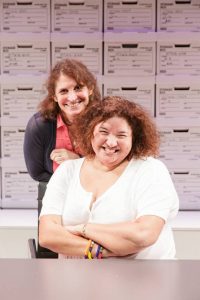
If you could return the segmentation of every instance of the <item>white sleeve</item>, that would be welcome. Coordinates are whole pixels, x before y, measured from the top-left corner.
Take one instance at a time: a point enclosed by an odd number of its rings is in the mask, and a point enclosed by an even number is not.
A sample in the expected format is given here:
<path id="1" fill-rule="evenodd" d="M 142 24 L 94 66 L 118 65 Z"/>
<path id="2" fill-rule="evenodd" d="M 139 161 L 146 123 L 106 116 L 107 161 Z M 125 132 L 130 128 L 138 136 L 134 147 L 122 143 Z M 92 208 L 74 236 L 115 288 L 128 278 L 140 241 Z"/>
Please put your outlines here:
<path id="1" fill-rule="evenodd" d="M 165 165 L 161 161 L 154 159 L 149 161 L 141 171 L 140 178 L 138 181 L 137 188 L 135 195 L 137 206 L 137 217 L 145 215 L 153 215 L 158 216 L 166 220 L 175 216 L 178 212 L 179 204 L 178 197 L 169 173 Z"/>
<path id="2" fill-rule="evenodd" d="M 68 161 L 63 162 L 56 170 L 48 182 L 46 191 L 42 201 L 42 209 L 40 215 L 40 216 L 49 214 L 62 215 L 64 205 L 70 181 L 73 176 L 74 172 L 75 166 L 73 161 L 68 160 Z"/>

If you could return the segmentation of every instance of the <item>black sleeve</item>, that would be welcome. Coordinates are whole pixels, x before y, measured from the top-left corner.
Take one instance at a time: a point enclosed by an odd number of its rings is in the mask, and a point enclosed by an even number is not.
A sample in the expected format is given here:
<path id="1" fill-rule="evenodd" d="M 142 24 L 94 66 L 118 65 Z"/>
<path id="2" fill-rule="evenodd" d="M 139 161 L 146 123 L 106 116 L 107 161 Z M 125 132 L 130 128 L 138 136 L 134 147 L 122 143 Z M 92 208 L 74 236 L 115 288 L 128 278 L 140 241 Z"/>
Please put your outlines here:
<path id="1" fill-rule="evenodd" d="M 31 117 L 26 127 L 24 141 L 24 156 L 27 169 L 30 175 L 34 180 L 39 181 L 49 181 L 50 178 L 52 174 L 45 168 L 45 164 L 44 160 L 46 156 L 45 150 L 46 152 L 45 144 L 44 144 L 46 139 L 45 134 L 45 123 L 40 118 L 35 117 L 37 116 L 36 114 Z"/>

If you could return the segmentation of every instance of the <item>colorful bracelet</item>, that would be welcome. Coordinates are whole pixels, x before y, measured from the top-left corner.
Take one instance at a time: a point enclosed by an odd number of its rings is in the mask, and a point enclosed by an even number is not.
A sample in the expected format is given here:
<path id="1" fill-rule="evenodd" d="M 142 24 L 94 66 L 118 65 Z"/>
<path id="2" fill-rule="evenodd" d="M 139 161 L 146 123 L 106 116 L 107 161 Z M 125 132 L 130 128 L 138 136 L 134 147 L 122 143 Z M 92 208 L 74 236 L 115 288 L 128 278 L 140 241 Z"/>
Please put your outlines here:
<path id="1" fill-rule="evenodd" d="M 88 259 L 93 259 L 92 254 L 92 250 L 94 245 L 94 241 L 91 241 L 91 242 L 88 253 Z"/>
<path id="2" fill-rule="evenodd" d="M 97 259 L 102 259 L 103 255 L 103 247 L 100 245 L 98 245 L 97 250 L 95 256 Z"/>
<path id="3" fill-rule="evenodd" d="M 87 246 L 85 250 L 84 257 L 86 259 L 93 259 L 92 254 L 92 250 L 94 245 L 94 241 L 90 240 L 88 240 L 88 242 Z"/>
<path id="4" fill-rule="evenodd" d="M 88 257 L 88 252 L 92 241 L 90 240 L 89 239 L 85 250 L 84 257 L 86 260 Z"/>

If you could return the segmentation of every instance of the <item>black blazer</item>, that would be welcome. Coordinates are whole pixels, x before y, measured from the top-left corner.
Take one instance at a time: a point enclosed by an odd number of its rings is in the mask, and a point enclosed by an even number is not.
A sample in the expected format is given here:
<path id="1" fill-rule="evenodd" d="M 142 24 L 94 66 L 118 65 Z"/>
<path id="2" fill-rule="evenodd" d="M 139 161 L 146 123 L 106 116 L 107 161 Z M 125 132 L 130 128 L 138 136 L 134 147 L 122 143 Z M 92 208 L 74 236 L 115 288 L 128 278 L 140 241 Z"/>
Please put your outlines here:
<path id="1" fill-rule="evenodd" d="M 55 147 L 56 141 L 56 136 L 57 120 L 46 120 L 42 117 L 40 113 L 38 112 L 31 117 L 26 127 L 24 141 L 24 156 L 27 169 L 30 175 L 34 180 L 39 181 L 43 181 L 48 182 L 50 178 L 53 173 L 53 163 L 50 158 L 50 154 Z"/>

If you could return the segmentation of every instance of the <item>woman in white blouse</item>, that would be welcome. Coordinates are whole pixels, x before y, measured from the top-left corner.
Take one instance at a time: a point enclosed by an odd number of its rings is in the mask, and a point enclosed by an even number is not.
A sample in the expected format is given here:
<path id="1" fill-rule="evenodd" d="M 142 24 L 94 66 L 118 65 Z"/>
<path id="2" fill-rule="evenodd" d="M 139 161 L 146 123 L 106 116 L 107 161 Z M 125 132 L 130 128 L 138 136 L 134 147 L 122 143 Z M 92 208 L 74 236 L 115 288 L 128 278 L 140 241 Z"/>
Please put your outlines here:
<path id="1" fill-rule="evenodd" d="M 138 259 L 173 259 L 175 255 L 175 246 L 172 231 L 168 223 L 169 219 L 175 217 L 178 211 L 178 198 L 168 171 L 165 165 L 157 159 L 159 144 L 159 137 L 155 126 L 150 116 L 140 105 L 115 96 L 105 98 L 84 111 L 77 121 L 76 141 L 85 157 L 79 159 L 67 161 L 60 165 L 49 181 L 43 201 L 43 207 L 41 212 L 39 230 L 39 241 L 42 246 L 58 253 L 60 257 L 100 258 L 117 257 L 126 257 Z"/>

